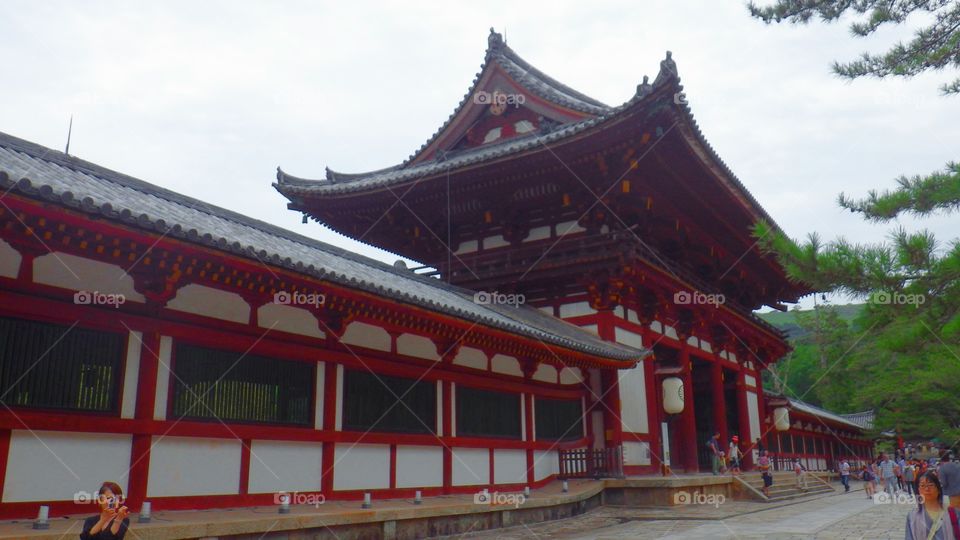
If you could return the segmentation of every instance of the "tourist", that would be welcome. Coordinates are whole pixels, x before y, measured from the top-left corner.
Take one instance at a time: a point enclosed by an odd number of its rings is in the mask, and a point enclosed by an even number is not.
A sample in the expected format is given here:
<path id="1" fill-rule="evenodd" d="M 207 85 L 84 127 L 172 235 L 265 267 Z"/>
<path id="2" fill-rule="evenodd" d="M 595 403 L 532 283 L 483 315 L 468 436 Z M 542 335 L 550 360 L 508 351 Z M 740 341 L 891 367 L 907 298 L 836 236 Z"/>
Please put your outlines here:
<path id="1" fill-rule="evenodd" d="M 770 459 L 768 455 L 768 451 L 763 450 L 757 464 L 759 470 L 760 470 L 763 481 L 763 486 L 762 490 L 764 495 L 768 498 L 770 497 L 769 490 L 773 483 L 773 478 L 770 470 L 771 468 Z"/>
<path id="2" fill-rule="evenodd" d="M 128 508 L 122 505 L 123 501 L 122 487 L 113 482 L 104 482 L 97 492 L 97 503 L 101 514 L 89 517 L 85 521 L 80 534 L 80 540 L 122 540 L 129 526 Z"/>
<path id="3" fill-rule="evenodd" d="M 794 469 L 796 476 L 797 488 L 806 491 L 807 489 L 806 472 L 806 468 L 801 462 L 800 458 L 796 458 L 794 465 Z"/>
<path id="4" fill-rule="evenodd" d="M 728 463 L 731 474 L 736 475 L 740 474 L 741 461 L 743 455 L 739 447 L 739 440 L 738 436 L 734 435 L 731 440 L 727 454 L 728 458 Z"/>
<path id="5" fill-rule="evenodd" d="M 850 491 L 849 477 L 850 475 L 850 466 L 847 460 L 843 459 L 841 463 L 839 468 L 840 478 L 841 482 L 845 489 L 844 491 L 845 493 Z"/>
<path id="6" fill-rule="evenodd" d="M 911 460 L 906 463 L 903 473 L 903 480 L 908 494 L 913 495 L 918 495 L 917 488 L 915 484 L 918 477 L 917 470 L 917 466 L 914 460 Z"/>
<path id="7" fill-rule="evenodd" d="M 712 464 L 712 470 L 714 476 L 720 474 L 722 454 L 720 439 L 720 433 L 716 432 L 707 442 L 707 447 L 711 450 Z"/>
<path id="8" fill-rule="evenodd" d="M 928 471 L 918 479 L 918 487 L 920 494 L 918 507 L 907 515 L 905 540 L 960 540 L 960 527 L 958 527 L 958 510 L 954 508 L 948 508 L 944 512 L 943 499 L 943 489 L 936 473 Z"/>
<path id="9" fill-rule="evenodd" d="M 898 453 L 896 461 L 897 467 L 896 476 L 897 484 L 897 488 L 900 492 L 905 490 L 903 474 L 906 464 L 905 460 L 902 455 Z"/>
<path id="10" fill-rule="evenodd" d="M 950 453 L 945 453 L 942 458 L 938 473 L 939 479 L 942 483 L 942 488 L 945 495 L 949 497 L 949 506 L 955 508 L 960 508 L 960 463 L 953 461 Z"/>
<path id="11" fill-rule="evenodd" d="M 871 499 L 875 493 L 874 479 L 873 466 L 871 462 L 867 462 L 863 467 L 861 477 L 864 483 L 864 488 L 868 499 Z"/>
<path id="12" fill-rule="evenodd" d="M 880 453 L 879 471 L 878 478 L 880 479 L 883 490 L 887 492 L 891 497 L 895 497 L 896 493 L 896 473 L 898 468 L 895 462 L 884 453 Z"/>

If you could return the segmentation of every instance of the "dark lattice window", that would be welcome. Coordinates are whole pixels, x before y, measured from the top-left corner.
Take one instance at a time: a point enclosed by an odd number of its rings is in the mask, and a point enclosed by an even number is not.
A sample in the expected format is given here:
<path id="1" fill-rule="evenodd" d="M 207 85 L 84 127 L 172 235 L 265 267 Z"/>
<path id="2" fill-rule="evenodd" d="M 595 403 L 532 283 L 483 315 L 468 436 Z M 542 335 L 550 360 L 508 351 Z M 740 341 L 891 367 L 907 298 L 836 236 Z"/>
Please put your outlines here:
<path id="1" fill-rule="evenodd" d="M 179 343 L 176 348 L 174 363 L 172 417 L 206 420 L 303 425 L 310 425 L 312 421 L 315 365 L 302 362 L 282 360 L 236 352 L 212 349 Z"/>
<path id="2" fill-rule="evenodd" d="M 583 414 L 580 400 L 545 399 L 537 397 L 535 401 L 535 412 L 536 440 L 575 440 L 583 437 Z"/>
<path id="3" fill-rule="evenodd" d="M 0 402 L 11 407 L 19 407 L 108 412 L 116 411 L 125 336 L 119 333 L 99 331 L 10 318 L 0 318 Z"/>
<path id="4" fill-rule="evenodd" d="M 520 400 L 521 396 L 517 394 L 483 390 L 457 386 L 456 391 L 456 403 L 457 415 L 456 430 L 458 436 L 521 438 Z"/>
<path id="5" fill-rule="evenodd" d="M 437 412 L 436 383 L 417 379 L 378 375 L 366 371 L 354 370 L 344 370 L 344 393 L 343 426 L 345 430 L 433 434 L 435 431 Z"/>

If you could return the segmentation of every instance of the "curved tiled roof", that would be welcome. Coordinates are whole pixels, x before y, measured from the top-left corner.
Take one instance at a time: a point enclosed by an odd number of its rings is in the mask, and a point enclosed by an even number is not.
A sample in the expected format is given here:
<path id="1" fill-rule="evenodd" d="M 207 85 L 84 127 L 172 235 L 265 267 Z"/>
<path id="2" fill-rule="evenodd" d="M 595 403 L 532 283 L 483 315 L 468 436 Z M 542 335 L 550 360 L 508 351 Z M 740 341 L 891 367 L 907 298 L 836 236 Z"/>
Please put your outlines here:
<path id="1" fill-rule="evenodd" d="M 474 292 L 386 264 L 160 187 L 0 132 L 0 188 L 100 216 L 116 222 L 221 250 L 355 289 L 362 290 L 441 313 L 532 338 L 557 346 L 613 360 L 633 361 L 646 356 L 646 351 L 602 340 L 597 336 L 533 308 L 478 304 L 473 301 Z"/>

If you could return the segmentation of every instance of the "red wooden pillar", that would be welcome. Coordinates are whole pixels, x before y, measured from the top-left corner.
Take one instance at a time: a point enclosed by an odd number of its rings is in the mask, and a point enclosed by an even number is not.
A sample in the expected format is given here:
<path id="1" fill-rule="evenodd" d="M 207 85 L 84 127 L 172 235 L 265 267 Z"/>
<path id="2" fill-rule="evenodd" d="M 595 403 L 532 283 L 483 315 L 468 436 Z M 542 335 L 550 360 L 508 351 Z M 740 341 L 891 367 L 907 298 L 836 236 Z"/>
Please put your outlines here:
<path id="1" fill-rule="evenodd" d="M 729 438 L 726 413 L 726 406 L 724 390 L 723 369 L 719 359 L 715 357 L 711 370 L 712 401 L 714 422 L 715 426 L 713 431 L 719 431 L 721 446 L 725 451 L 729 443 Z"/>
<path id="2" fill-rule="evenodd" d="M 323 415 L 322 426 L 325 434 L 330 435 L 336 431 L 336 421 L 337 403 L 339 399 L 337 392 L 337 364 L 329 361 L 324 363 Z M 332 495 L 334 487 L 335 443 L 330 440 L 322 442 L 321 469 L 321 491 L 327 498 Z"/>
<path id="3" fill-rule="evenodd" d="M 663 452 L 661 436 L 661 422 L 662 406 L 659 395 L 659 386 L 656 379 L 654 361 L 648 358 L 643 361 L 644 378 L 646 390 L 646 401 L 650 439 L 651 466 L 658 470 L 662 470 L 663 458 Z M 646 332 L 644 332 L 644 344 L 648 346 L 653 342 L 648 340 Z"/>
<path id="4" fill-rule="evenodd" d="M 534 439 L 533 412 L 534 400 L 532 394 L 525 392 L 522 396 L 524 404 L 525 433 L 526 449 L 527 479 L 527 485 L 531 484 L 535 482 L 534 457 L 534 452 L 533 447 Z"/>
<path id="5" fill-rule="evenodd" d="M 137 385 L 137 398 L 134 415 L 136 424 L 132 439 L 131 457 L 127 490 L 127 506 L 133 511 L 138 511 L 147 496 L 150 456 L 150 449 L 152 445 L 152 436 L 150 428 L 154 422 L 154 413 L 159 366 L 160 334 L 155 331 L 144 331 L 141 339 L 139 371 Z M 132 335 L 127 339 L 138 339 Z"/>
<path id="6" fill-rule="evenodd" d="M 750 387 L 746 385 L 745 379 L 746 375 L 742 367 L 737 376 L 737 382 L 736 389 L 738 419 L 741 441 L 741 448 L 744 453 L 743 466 L 744 470 L 752 468 L 753 462 L 753 451 L 756 446 L 755 442 L 759 434 L 752 433 L 750 424 L 748 407 L 747 402 L 747 391 Z M 763 430 L 763 423 L 761 417 L 761 430 Z"/>
<path id="7" fill-rule="evenodd" d="M 601 369 L 601 394 L 606 405 L 604 412 L 605 443 L 607 447 L 621 446 L 623 441 L 623 427 L 621 413 L 621 404 L 619 388 L 619 373 L 617 369 Z M 615 315 L 610 311 L 598 312 L 598 336 L 607 341 L 616 341 L 614 321 Z"/>
<path id="8" fill-rule="evenodd" d="M 454 385 L 451 381 L 442 381 L 443 394 L 442 399 L 443 410 L 442 414 L 443 438 L 444 442 L 443 449 L 443 493 L 448 494 L 452 492 L 452 472 L 453 462 L 452 449 L 449 443 L 452 439 L 453 435 L 452 430 L 454 409 L 453 398 L 452 394 Z"/>
<path id="9" fill-rule="evenodd" d="M 764 448 L 768 448 L 767 437 L 768 431 L 764 426 L 765 422 L 764 421 L 767 417 L 766 402 L 765 404 L 762 382 L 762 372 L 756 369 L 755 374 L 756 385 L 758 417 L 759 419 L 761 433 L 757 435 L 761 438 Z M 766 362 L 765 358 L 762 362 Z"/>
<path id="10" fill-rule="evenodd" d="M 680 416 L 680 428 L 679 447 L 683 449 L 682 456 L 683 466 L 686 472 L 699 472 L 698 457 L 699 444 L 697 440 L 694 406 L 695 402 L 692 378 L 692 366 L 688 346 L 684 343 L 680 347 L 679 359 L 683 372 L 682 376 L 684 391 L 684 409 Z"/>

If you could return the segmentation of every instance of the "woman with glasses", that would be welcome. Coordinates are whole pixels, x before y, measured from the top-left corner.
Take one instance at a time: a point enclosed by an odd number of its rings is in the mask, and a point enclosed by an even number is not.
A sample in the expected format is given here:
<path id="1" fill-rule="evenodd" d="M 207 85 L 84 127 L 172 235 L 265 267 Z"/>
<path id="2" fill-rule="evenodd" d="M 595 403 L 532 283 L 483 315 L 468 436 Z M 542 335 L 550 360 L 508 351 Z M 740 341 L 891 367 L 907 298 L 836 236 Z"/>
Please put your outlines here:
<path id="1" fill-rule="evenodd" d="M 939 479 L 934 471 L 928 471 L 918 478 L 918 487 L 920 495 L 918 507 L 910 512 L 907 517 L 905 536 L 905 540 L 960 540 L 960 525 L 957 512 L 952 508 L 945 508 L 943 504 L 943 490 Z"/>

